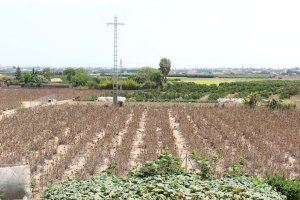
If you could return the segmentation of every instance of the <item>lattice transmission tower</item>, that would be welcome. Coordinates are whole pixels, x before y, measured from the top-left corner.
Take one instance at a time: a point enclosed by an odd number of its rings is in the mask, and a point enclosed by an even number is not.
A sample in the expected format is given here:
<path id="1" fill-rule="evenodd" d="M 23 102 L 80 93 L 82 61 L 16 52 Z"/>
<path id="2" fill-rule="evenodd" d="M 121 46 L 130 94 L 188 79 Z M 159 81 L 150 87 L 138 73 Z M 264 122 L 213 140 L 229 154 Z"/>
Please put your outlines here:
<path id="1" fill-rule="evenodd" d="M 123 23 L 119 23 L 117 19 L 117 16 L 114 17 L 114 22 L 112 23 L 107 23 L 107 25 L 113 25 L 114 27 L 114 61 L 113 74 L 112 78 L 113 86 L 113 105 L 117 105 L 118 102 L 117 101 L 119 87 L 119 83 L 118 64 L 117 54 L 118 40 L 118 26 L 122 25 L 126 25 Z"/>

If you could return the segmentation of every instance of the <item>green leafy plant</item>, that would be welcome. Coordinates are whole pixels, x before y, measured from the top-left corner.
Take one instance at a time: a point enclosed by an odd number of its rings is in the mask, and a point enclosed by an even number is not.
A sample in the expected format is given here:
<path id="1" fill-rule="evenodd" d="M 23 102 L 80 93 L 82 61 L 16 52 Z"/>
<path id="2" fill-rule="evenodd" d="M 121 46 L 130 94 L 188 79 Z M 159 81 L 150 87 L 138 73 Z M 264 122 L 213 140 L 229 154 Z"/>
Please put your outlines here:
<path id="1" fill-rule="evenodd" d="M 253 108 L 257 105 L 257 103 L 260 99 L 260 94 L 257 92 L 253 92 L 251 93 L 244 99 L 243 104 L 248 107 Z"/>
<path id="2" fill-rule="evenodd" d="M 288 100 L 284 100 L 286 101 L 272 99 L 268 104 L 268 107 L 272 109 L 280 108 L 283 109 L 289 109 L 296 108 L 296 105 L 292 102 Z"/>
<path id="3" fill-rule="evenodd" d="M 268 103 L 268 107 L 272 109 L 281 108 L 282 106 L 282 102 L 279 100 L 273 99 Z"/>
<path id="4" fill-rule="evenodd" d="M 129 173 L 140 177 L 144 177 L 156 175 L 178 174 L 183 174 L 184 170 L 181 165 L 180 160 L 178 157 L 172 155 L 168 149 L 167 149 L 161 154 L 160 154 L 156 160 L 146 162 L 144 166 L 136 171 L 135 169 Z"/>
<path id="5" fill-rule="evenodd" d="M 245 161 L 243 157 L 241 157 L 237 162 L 228 167 L 224 174 L 225 177 L 235 177 L 247 175 L 244 171 L 243 169 L 245 165 Z"/>
<path id="6" fill-rule="evenodd" d="M 285 109 L 292 109 L 296 108 L 296 104 L 288 100 L 284 100 L 282 103 L 282 108 Z"/>
<path id="7" fill-rule="evenodd" d="M 43 193 L 41 199 L 105 199 L 109 200 L 118 199 L 163 199 L 167 200 L 190 199 L 266 199 L 283 200 L 287 198 L 278 192 L 274 191 L 267 183 L 261 183 L 258 179 L 248 176 L 224 177 L 220 179 L 203 179 L 200 175 L 193 170 L 185 174 L 177 157 L 173 157 L 168 150 L 159 155 L 158 159 L 147 163 L 139 169 L 137 169 L 124 176 L 119 176 L 105 172 L 88 180 L 71 180 L 58 184 L 50 185 Z M 198 157 L 194 154 L 201 164 L 207 159 Z M 242 165 L 240 163 L 236 165 Z"/>
<path id="8" fill-rule="evenodd" d="M 106 171 L 107 173 L 112 174 L 116 168 L 117 167 L 117 163 L 115 162 L 111 162 L 108 166 L 107 170 Z"/>
<path id="9" fill-rule="evenodd" d="M 295 84 L 289 84 L 291 85 L 287 85 L 281 88 L 280 91 L 280 97 L 281 99 L 285 99 L 289 98 L 293 95 L 296 95 L 300 93 L 300 86 Z"/>
<path id="10" fill-rule="evenodd" d="M 300 198 L 300 179 L 292 180 L 287 179 L 284 175 L 278 174 L 273 174 L 266 173 L 265 175 L 265 179 L 267 183 L 273 187 L 278 191 L 285 195 L 286 195 L 288 200 L 299 200 Z"/>
<path id="11" fill-rule="evenodd" d="M 212 179 L 214 176 L 214 171 L 212 169 L 211 165 L 212 161 L 213 163 L 217 162 L 217 159 L 215 158 L 211 161 L 207 158 L 199 156 L 194 150 L 191 155 L 192 158 L 195 162 L 200 170 L 200 171 L 199 175 L 204 179 Z"/>

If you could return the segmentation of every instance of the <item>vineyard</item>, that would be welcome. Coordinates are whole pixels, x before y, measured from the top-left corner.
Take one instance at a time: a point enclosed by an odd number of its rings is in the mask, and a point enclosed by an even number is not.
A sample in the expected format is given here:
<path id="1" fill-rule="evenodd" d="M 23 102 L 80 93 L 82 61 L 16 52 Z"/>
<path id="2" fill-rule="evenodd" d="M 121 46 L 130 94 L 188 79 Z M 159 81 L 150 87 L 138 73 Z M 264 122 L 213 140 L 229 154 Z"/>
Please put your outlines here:
<path id="1" fill-rule="evenodd" d="M 266 171 L 273 172 L 280 172 L 285 175 L 292 178 L 299 176 L 300 162 L 300 113 L 298 109 L 284 110 L 271 110 L 263 108 L 253 109 L 248 109 L 236 106 L 227 107 L 221 106 L 203 106 L 195 104 L 180 104 L 176 105 L 158 104 L 140 104 L 136 105 L 130 104 L 123 107 L 114 107 L 84 104 L 86 105 L 64 105 L 27 109 L 7 118 L 3 118 L 0 122 L 0 164 L 30 164 L 33 177 L 34 192 L 39 193 L 42 187 L 46 186 L 51 182 L 58 182 L 69 179 L 78 178 L 87 179 L 107 169 L 111 162 L 118 164 L 114 170 L 116 174 L 123 174 L 132 167 L 140 166 L 149 160 L 155 159 L 158 153 L 167 148 L 173 154 L 179 157 L 183 166 L 189 170 L 195 164 L 188 158 L 192 151 L 196 151 L 200 156 L 211 157 L 215 156 L 219 158 L 216 167 L 217 173 L 222 174 L 227 167 L 242 157 L 246 160 L 246 170 L 254 174 L 263 175 Z"/>

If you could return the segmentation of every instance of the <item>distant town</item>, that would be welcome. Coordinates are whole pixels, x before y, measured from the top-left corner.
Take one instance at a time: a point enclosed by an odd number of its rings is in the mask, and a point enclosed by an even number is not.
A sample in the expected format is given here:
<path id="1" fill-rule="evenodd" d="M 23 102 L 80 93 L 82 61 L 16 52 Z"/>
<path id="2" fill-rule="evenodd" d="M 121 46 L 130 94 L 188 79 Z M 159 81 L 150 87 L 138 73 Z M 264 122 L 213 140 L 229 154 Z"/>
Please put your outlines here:
<path id="1" fill-rule="evenodd" d="M 272 77 L 289 76 L 300 76 L 300 67 L 288 68 L 277 69 L 271 68 L 248 68 L 244 67 L 236 68 L 232 68 L 228 67 L 224 68 L 203 68 L 199 67 L 191 68 L 181 68 L 171 68 L 169 75 L 172 76 L 190 75 L 205 74 L 242 74 L 265 75 Z M 51 67 L 29 66 L 0 66 L 0 74 L 11 74 L 16 71 L 17 67 L 21 68 L 23 72 L 30 71 L 34 69 L 37 71 L 41 71 L 46 68 L 50 69 L 51 72 L 58 75 L 63 73 L 63 72 L 66 67 Z M 92 74 L 109 74 L 113 72 L 113 68 L 103 67 L 73 67 L 76 68 L 83 68 L 87 73 Z M 120 68 L 120 72 L 124 74 L 134 74 L 140 68 L 134 67 L 129 67 L 127 68 Z"/>

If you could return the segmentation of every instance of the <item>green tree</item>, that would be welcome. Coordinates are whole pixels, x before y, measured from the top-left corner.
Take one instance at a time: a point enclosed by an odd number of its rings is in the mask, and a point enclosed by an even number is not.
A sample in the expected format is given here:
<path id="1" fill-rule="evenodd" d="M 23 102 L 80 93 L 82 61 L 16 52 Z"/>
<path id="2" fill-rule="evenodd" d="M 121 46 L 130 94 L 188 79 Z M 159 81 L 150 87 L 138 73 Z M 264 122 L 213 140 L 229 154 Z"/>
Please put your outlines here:
<path id="1" fill-rule="evenodd" d="M 26 85 L 28 83 L 30 78 L 32 75 L 32 73 L 28 72 L 24 72 L 22 75 L 21 83 L 22 82 L 24 82 Z"/>
<path id="2" fill-rule="evenodd" d="M 26 72 L 22 73 L 22 75 L 20 81 L 21 82 L 25 83 L 25 85 L 27 85 L 35 87 L 39 87 L 44 83 L 48 83 L 48 79 L 44 77 L 44 76 L 39 73 L 37 73 L 33 68 L 32 72 Z"/>
<path id="3" fill-rule="evenodd" d="M 75 76 L 76 72 L 74 68 L 67 68 L 63 71 L 63 75 L 65 75 L 66 76 L 68 81 L 71 82 L 72 81 L 72 77 Z"/>
<path id="4" fill-rule="evenodd" d="M 46 79 L 50 80 L 50 79 L 53 75 L 53 74 L 50 70 L 49 68 L 45 68 L 44 70 L 43 68 L 41 75 L 43 75 Z"/>
<path id="5" fill-rule="evenodd" d="M 90 79 L 89 75 L 81 68 L 77 69 L 75 69 L 75 75 L 71 77 L 71 83 L 75 86 L 85 86 Z"/>
<path id="6" fill-rule="evenodd" d="M 40 87 L 43 83 L 47 83 L 48 81 L 43 75 L 37 74 L 32 74 L 29 78 L 27 82 L 27 84 L 31 85 L 29 86 Z"/>
<path id="7" fill-rule="evenodd" d="M 16 70 L 15 75 L 16 78 L 19 82 L 22 78 L 22 73 L 20 68 L 19 66 Z"/>
<path id="8" fill-rule="evenodd" d="M 138 71 L 134 77 L 134 80 L 140 84 L 142 84 L 144 88 L 156 88 L 162 85 L 163 77 L 162 73 L 158 70 L 154 68 L 148 67 L 143 67 Z"/>
<path id="9" fill-rule="evenodd" d="M 160 61 L 159 66 L 161 68 L 159 68 L 162 73 L 164 77 L 164 81 L 166 82 L 167 80 L 167 76 L 169 73 L 171 66 L 171 62 L 170 60 L 166 58 L 162 58 Z"/>

